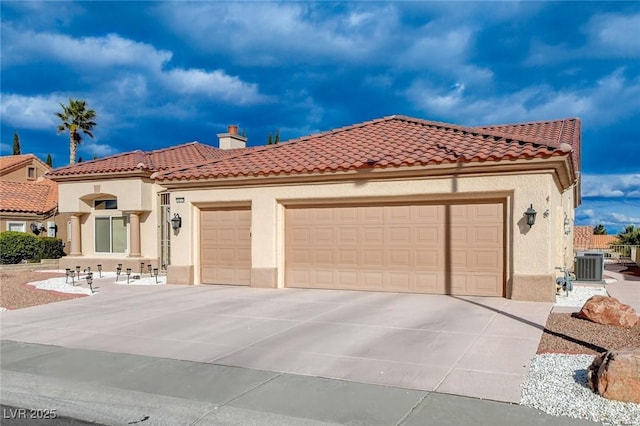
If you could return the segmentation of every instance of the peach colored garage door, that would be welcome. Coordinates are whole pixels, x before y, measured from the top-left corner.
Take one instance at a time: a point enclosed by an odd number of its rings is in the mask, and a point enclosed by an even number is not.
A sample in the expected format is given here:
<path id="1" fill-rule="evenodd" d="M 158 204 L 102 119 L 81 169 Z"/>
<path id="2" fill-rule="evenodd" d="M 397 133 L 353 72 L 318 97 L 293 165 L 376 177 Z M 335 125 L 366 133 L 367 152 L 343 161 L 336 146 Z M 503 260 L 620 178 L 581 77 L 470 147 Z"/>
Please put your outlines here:
<path id="1" fill-rule="evenodd" d="M 251 213 L 249 209 L 227 209 L 223 210 L 201 210 L 201 282 L 207 284 L 225 284 L 250 285 L 251 257 L 251 241 L 250 237 Z"/>
<path id="2" fill-rule="evenodd" d="M 288 287 L 367 290 L 442 294 L 504 296 L 504 205 L 500 203 L 472 203 L 466 204 L 311 207 L 291 207 L 286 209 L 286 243 L 285 280 Z"/>

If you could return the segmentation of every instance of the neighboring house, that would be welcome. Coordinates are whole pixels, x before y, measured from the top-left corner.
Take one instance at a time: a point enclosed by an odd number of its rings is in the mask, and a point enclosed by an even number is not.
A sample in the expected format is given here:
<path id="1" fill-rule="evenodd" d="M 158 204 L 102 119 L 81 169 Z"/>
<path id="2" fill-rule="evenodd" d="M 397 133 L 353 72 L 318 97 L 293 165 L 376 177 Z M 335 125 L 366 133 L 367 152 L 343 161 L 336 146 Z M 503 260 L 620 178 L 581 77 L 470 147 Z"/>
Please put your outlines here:
<path id="1" fill-rule="evenodd" d="M 597 235 L 593 233 L 593 226 L 574 226 L 574 251 L 603 250 L 611 249 L 611 245 L 615 245 L 618 240 L 617 235 Z"/>
<path id="2" fill-rule="evenodd" d="M 235 125 L 220 135 L 220 149 L 193 143 L 150 152 L 136 151 L 56 169 L 48 175 L 59 183 L 61 211 L 71 214 L 72 244 L 69 265 L 125 264 L 134 269 L 139 261 L 168 265 L 168 282 L 191 284 L 232 284 L 271 288 L 292 287 L 497 296 L 526 300 L 555 300 L 555 266 L 571 265 L 573 251 L 572 227 L 575 209 L 580 203 L 580 120 L 572 119 L 483 127 L 466 127 L 399 116 L 391 116 L 268 146 L 244 148 L 246 139 L 238 135 Z M 526 211 L 532 207 L 538 212 L 533 226 L 527 225 Z M 172 231 L 170 219 L 180 220 L 180 227 Z"/>
<path id="3" fill-rule="evenodd" d="M 43 177 L 51 168 L 32 154 L 0 156 L 0 230 L 5 231 L 9 230 L 14 231 L 37 233 L 37 235 L 54 236 L 66 241 L 67 217 L 58 213 L 58 185 L 53 181 Z"/>

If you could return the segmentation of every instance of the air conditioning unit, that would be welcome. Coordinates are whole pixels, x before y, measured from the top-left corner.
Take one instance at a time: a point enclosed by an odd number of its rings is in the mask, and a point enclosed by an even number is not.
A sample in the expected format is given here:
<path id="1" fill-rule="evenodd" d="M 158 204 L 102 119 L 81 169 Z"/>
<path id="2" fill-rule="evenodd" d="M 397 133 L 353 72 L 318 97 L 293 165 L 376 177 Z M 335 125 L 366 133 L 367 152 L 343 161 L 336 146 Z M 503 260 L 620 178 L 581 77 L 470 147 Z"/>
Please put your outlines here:
<path id="1" fill-rule="evenodd" d="M 599 282 L 603 280 L 604 272 L 604 253 L 600 252 L 579 252 L 575 260 L 575 267 L 574 269 L 577 281 L 597 281 Z"/>

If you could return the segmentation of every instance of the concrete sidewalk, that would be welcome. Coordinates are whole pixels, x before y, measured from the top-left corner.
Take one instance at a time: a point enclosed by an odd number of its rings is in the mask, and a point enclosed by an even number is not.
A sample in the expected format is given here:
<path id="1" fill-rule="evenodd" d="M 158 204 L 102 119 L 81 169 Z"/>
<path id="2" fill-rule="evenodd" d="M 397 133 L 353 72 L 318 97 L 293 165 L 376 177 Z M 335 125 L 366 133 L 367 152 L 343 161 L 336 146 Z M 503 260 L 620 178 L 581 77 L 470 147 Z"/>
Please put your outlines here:
<path id="1" fill-rule="evenodd" d="M 36 409 L 54 409 L 57 415 L 108 425 L 142 424 L 147 425 L 362 425 L 524 425 L 587 425 L 591 422 L 547 415 L 534 409 L 510 404 L 423 391 L 211 364 L 26 343 L 3 340 L 0 345 L 2 387 L 0 393 L 1 404 Z"/>

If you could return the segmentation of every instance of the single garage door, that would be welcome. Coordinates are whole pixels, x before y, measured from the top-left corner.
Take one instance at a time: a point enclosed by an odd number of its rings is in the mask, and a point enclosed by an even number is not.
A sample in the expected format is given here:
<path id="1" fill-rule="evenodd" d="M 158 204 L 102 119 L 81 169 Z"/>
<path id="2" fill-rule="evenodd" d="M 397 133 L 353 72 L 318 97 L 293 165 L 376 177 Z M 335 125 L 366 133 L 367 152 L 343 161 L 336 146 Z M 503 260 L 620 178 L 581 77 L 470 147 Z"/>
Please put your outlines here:
<path id="1" fill-rule="evenodd" d="M 286 210 L 285 283 L 289 287 L 365 290 L 442 294 L 504 296 L 504 204 L 500 202 L 486 203 L 419 205 L 385 205 L 314 207 L 291 207 Z"/>
<path id="2" fill-rule="evenodd" d="M 251 213 L 250 209 L 225 209 L 221 210 L 201 210 L 201 282 L 207 284 L 225 284 L 250 285 L 251 257 L 251 241 L 250 237 Z"/>

